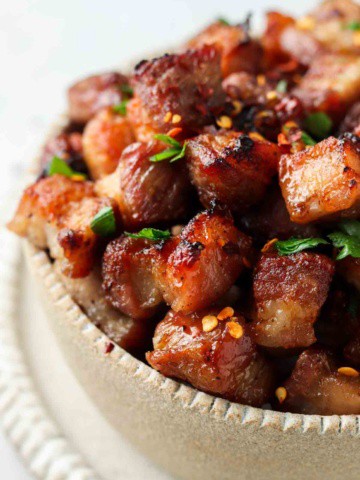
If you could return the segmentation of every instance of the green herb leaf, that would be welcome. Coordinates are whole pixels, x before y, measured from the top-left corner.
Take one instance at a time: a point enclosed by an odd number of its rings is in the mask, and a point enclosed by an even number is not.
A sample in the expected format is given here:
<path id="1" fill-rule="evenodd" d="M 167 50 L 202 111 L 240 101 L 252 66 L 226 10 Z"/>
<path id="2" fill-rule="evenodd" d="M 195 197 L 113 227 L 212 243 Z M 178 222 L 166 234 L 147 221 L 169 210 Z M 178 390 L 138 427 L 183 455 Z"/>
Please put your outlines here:
<path id="1" fill-rule="evenodd" d="M 217 18 L 217 22 L 224 24 L 222 25 L 230 26 L 230 24 L 228 20 L 222 17 L 218 17 L 220 18 Z"/>
<path id="2" fill-rule="evenodd" d="M 120 104 L 116 105 L 113 106 L 113 110 L 114 112 L 119 114 L 123 116 L 125 116 L 127 112 L 127 104 L 129 100 L 123 100 Z"/>
<path id="3" fill-rule="evenodd" d="M 360 22 L 358 21 L 353 21 L 351 22 L 345 26 L 346 29 L 355 31 L 360 30 Z"/>
<path id="4" fill-rule="evenodd" d="M 304 250 L 313 248 L 319 245 L 328 244 L 328 242 L 321 238 L 306 238 L 302 239 L 294 238 L 289 238 L 291 239 L 276 242 L 275 246 L 280 256 L 284 256 L 294 254 L 300 252 Z"/>
<path id="5" fill-rule="evenodd" d="M 56 174 L 60 174 L 65 176 L 71 178 L 75 176 L 79 176 L 83 178 L 83 179 L 87 179 L 85 174 L 74 171 L 64 160 L 56 156 L 54 156 L 51 161 L 47 169 L 47 172 L 49 176 L 55 175 Z"/>
<path id="6" fill-rule="evenodd" d="M 355 220 L 344 220 L 338 225 L 341 231 L 351 236 L 354 236 L 360 239 L 360 222 Z"/>
<path id="7" fill-rule="evenodd" d="M 105 207 L 100 210 L 93 218 L 90 225 L 91 228 L 94 233 L 100 236 L 108 236 L 113 235 L 116 231 L 116 221 L 114 212 L 112 207 L 108 206 L 110 207 Z"/>
<path id="8" fill-rule="evenodd" d="M 335 247 L 341 249 L 339 253 L 336 258 L 336 260 L 340 260 L 346 258 L 347 256 L 351 256 L 355 258 L 360 258 L 360 238 L 352 235 L 350 235 L 339 231 L 329 234 L 328 237 L 332 242 Z"/>
<path id="9" fill-rule="evenodd" d="M 176 148 L 170 148 L 150 157 L 149 159 L 150 161 L 155 163 L 158 162 L 178 156 L 179 152 L 180 151 Z"/>
<path id="10" fill-rule="evenodd" d="M 326 113 L 322 112 L 316 112 L 309 115 L 305 120 L 305 128 L 318 139 L 322 139 L 326 138 L 331 131 L 333 124 L 332 120 Z"/>
<path id="11" fill-rule="evenodd" d="M 186 147 L 186 143 L 184 143 L 179 153 L 174 157 L 170 160 L 170 163 L 172 163 L 179 160 L 185 156 Z"/>
<path id="12" fill-rule="evenodd" d="M 279 93 L 286 93 L 287 91 L 288 84 L 287 80 L 283 79 L 279 81 L 276 87 L 276 91 Z"/>
<path id="13" fill-rule="evenodd" d="M 145 228 L 135 234 L 133 233 L 125 232 L 125 235 L 132 238 L 141 239 L 145 239 L 155 241 L 165 240 L 170 238 L 171 234 L 169 230 L 160 230 L 152 228 Z"/>
<path id="14" fill-rule="evenodd" d="M 178 141 L 171 137 L 167 135 L 163 134 L 156 134 L 155 136 L 154 134 L 154 139 L 159 140 L 166 144 L 173 146 L 179 149 L 181 149 L 181 145 Z"/>
<path id="15" fill-rule="evenodd" d="M 132 87 L 131 86 L 127 84 L 122 84 L 124 85 L 120 85 L 120 89 L 122 93 L 127 94 L 125 95 L 133 96 L 134 92 Z"/>
<path id="16" fill-rule="evenodd" d="M 317 142 L 308 134 L 302 130 L 301 139 L 304 143 L 306 145 L 312 146 L 316 145 Z"/>

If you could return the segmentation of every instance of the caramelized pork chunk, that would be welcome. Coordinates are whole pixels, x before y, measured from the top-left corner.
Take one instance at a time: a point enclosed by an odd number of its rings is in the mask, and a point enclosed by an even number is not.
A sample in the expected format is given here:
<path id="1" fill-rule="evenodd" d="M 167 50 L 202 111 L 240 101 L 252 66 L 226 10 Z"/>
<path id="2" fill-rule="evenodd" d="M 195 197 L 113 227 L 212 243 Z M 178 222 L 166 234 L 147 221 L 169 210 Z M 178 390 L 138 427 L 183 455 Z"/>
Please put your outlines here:
<path id="1" fill-rule="evenodd" d="M 306 109 L 310 111 L 323 111 L 330 115 L 334 120 L 341 119 L 349 106 L 360 98 L 360 55 L 332 54 L 326 54 L 319 57 L 312 63 L 310 68 L 299 83 L 298 87 L 294 89 L 292 93 L 298 97 L 303 103 Z"/>
<path id="2" fill-rule="evenodd" d="M 165 132 L 172 126 L 196 130 L 204 125 L 211 123 L 213 115 L 224 102 L 225 96 L 221 86 L 220 54 L 217 49 L 211 46 L 205 46 L 200 49 L 177 55 L 165 55 L 154 60 L 141 62 L 135 69 L 133 80 L 136 96 L 142 101 L 142 107 L 150 118 L 155 128 Z"/>
<path id="3" fill-rule="evenodd" d="M 166 302 L 170 305 L 173 310 L 188 313 L 207 307 L 220 298 L 230 288 L 246 265 L 250 266 L 251 258 L 253 254 L 250 238 L 239 231 L 234 225 L 231 219 L 217 213 L 205 212 L 197 215 L 182 231 L 179 237 L 175 237 L 165 242 L 162 248 L 157 250 L 158 254 L 154 269 L 156 281 Z"/>
<path id="4" fill-rule="evenodd" d="M 255 270 L 253 287 L 256 312 L 256 319 L 253 326 L 256 340 L 258 344 L 268 347 L 292 348 L 309 346 L 316 341 L 313 325 L 327 296 L 329 287 L 334 271 L 334 263 L 327 257 L 320 254 L 303 252 L 281 257 L 276 253 L 271 252 L 262 254 Z"/>
<path id="5" fill-rule="evenodd" d="M 126 98 L 121 88 L 128 84 L 128 80 L 124 75 L 117 73 L 111 72 L 98 75 L 91 76 L 79 81 L 70 87 L 68 91 L 69 116 L 72 121 L 76 123 L 84 124 L 90 120 L 92 116 L 104 107 L 117 105 Z"/>
<path id="6" fill-rule="evenodd" d="M 328 217 L 332 219 L 343 218 L 358 218 L 360 211 L 360 138 L 355 135 L 345 135 L 339 139 L 330 137 L 314 146 L 293 154 L 281 156 L 279 173 L 281 189 L 292 221 L 299 223 L 306 223 Z"/>
<path id="7" fill-rule="evenodd" d="M 188 382 L 200 390 L 234 401 L 254 406 L 260 406 L 267 401 L 271 393 L 274 377 L 271 365 L 265 360 L 257 350 L 245 321 L 240 317 L 235 317 L 228 321 L 217 321 L 216 316 L 218 312 L 208 310 L 190 315 L 186 315 L 170 310 L 162 322 L 158 323 L 153 341 L 155 349 L 146 356 L 151 366 L 166 376 L 180 379 Z M 207 315 L 213 316 L 216 327 L 209 331 L 204 331 L 202 319 Z"/>
<path id="8" fill-rule="evenodd" d="M 350 376 L 345 373 L 339 373 L 338 368 L 344 366 L 336 362 L 335 358 L 329 351 L 320 348 L 312 347 L 301 354 L 290 377 L 284 384 L 287 394 L 286 398 L 282 405 L 282 409 L 285 411 L 308 414 L 331 415 L 360 414 L 360 376 Z"/>
<path id="9" fill-rule="evenodd" d="M 295 24 L 295 20 L 291 17 L 287 16 L 275 11 L 271 11 L 266 13 L 266 28 L 261 39 L 261 44 L 264 51 L 264 64 L 266 69 L 272 68 L 278 64 L 283 63 L 289 60 L 289 56 L 283 49 L 281 42 L 281 38 L 283 33 L 286 28 Z"/>
<path id="10" fill-rule="evenodd" d="M 204 134 L 199 136 L 188 142 L 186 152 L 192 181 L 198 191 L 202 204 L 207 208 L 214 201 L 236 213 L 245 211 L 250 205 L 258 203 L 263 197 L 267 187 L 276 173 L 279 156 L 278 146 L 265 140 L 254 140 L 246 135 L 233 132 L 227 132 L 216 135 Z"/>
<path id="11" fill-rule="evenodd" d="M 84 158 L 93 179 L 98 179 L 113 172 L 117 168 L 122 151 L 129 145 L 135 141 L 132 129 L 127 119 L 115 112 L 109 107 L 98 112 L 88 123 L 85 128 L 83 136 L 83 140 Z"/>
<path id="12" fill-rule="evenodd" d="M 223 76 L 225 77 L 234 72 L 245 71 L 252 73 L 256 73 L 260 68 L 262 50 L 258 42 L 250 38 L 247 25 L 240 24 L 232 26 L 220 21 L 216 21 L 207 27 L 186 44 L 186 49 L 197 49 L 207 45 L 215 45 L 221 53 L 221 68 Z"/>
<path id="13" fill-rule="evenodd" d="M 161 222 L 176 221 L 183 218 L 188 209 L 191 191 L 191 187 L 186 167 L 182 161 L 171 163 L 167 161 L 159 162 L 150 162 L 150 157 L 164 150 L 164 145 L 159 142 L 151 142 L 147 144 L 135 143 L 124 150 L 117 169 L 114 174 L 97 183 L 96 189 L 99 194 L 112 197 L 118 202 L 125 227 L 129 230 L 138 230 L 146 226 L 152 226 Z"/>
<path id="14" fill-rule="evenodd" d="M 154 126 L 151 118 L 146 112 L 142 106 L 142 101 L 138 98 L 133 98 L 127 103 L 126 110 L 127 114 L 127 118 L 130 123 L 137 141 L 146 143 L 151 141 L 155 134 L 159 133 L 159 129 Z"/>
<path id="15" fill-rule="evenodd" d="M 72 133 L 62 133 L 50 139 L 46 144 L 40 158 L 40 166 L 42 170 L 47 168 L 55 156 L 65 161 L 74 171 L 82 173 L 88 173 L 83 158 L 82 135 L 76 131 Z"/>
<path id="16" fill-rule="evenodd" d="M 152 247 L 151 242 L 143 239 L 136 239 L 123 236 L 109 243 L 104 254 L 102 266 L 103 285 L 106 295 L 106 297 L 110 304 L 132 318 L 142 320 L 151 317 L 155 312 L 157 307 L 162 301 L 162 296 L 154 280 L 152 269 L 152 257 L 151 253 Z"/>

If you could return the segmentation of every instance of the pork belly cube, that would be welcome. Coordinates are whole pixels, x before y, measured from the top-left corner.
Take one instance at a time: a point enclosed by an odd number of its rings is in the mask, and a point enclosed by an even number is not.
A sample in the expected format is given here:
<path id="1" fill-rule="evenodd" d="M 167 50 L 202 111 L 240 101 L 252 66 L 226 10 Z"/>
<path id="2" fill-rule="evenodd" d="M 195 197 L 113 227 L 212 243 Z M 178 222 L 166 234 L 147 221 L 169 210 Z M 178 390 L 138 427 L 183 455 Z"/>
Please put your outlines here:
<path id="1" fill-rule="evenodd" d="M 172 163 L 167 161 L 159 162 L 150 162 L 150 157 L 164 150 L 164 145 L 159 142 L 152 142 L 147 144 L 135 143 L 124 150 L 117 169 L 115 173 L 97 183 L 96 189 L 99 194 L 112 197 L 118 202 L 125 227 L 129 230 L 138 230 L 146 226 L 152 226 L 161 222 L 176 221 L 183 218 L 188 209 L 190 201 L 191 187 L 186 167 L 182 160 Z"/>
<path id="2" fill-rule="evenodd" d="M 62 273 L 62 269 L 61 262 L 55 261 L 54 266 L 57 274 L 62 281 L 67 291 L 72 298 L 86 313 L 94 324 L 109 337 L 110 340 L 131 353 L 138 355 L 145 352 L 149 347 L 149 338 L 151 338 L 153 328 L 150 324 L 143 322 L 138 322 L 130 318 L 121 315 L 118 310 L 112 307 L 107 301 L 102 290 L 102 282 L 100 269 L 96 267 L 89 275 L 84 278 L 78 279 L 69 278 Z"/>
<path id="3" fill-rule="evenodd" d="M 186 152 L 192 182 L 197 189 L 201 202 L 207 208 L 215 201 L 221 205 L 227 207 L 234 212 L 242 212 L 250 206 L 259 202 L 265 194 L 266 189 L 270 183 L 272 178 L 276 174 L 279 155 L 278 146 L 265 140 L 252 140 L 249 136 L 235 132 L 228 132 L 217 135 L 207 134 L 200 135 L 187 143 Z"/>
<path id="4" fill-rule="evenodd" d="M 295 25 L 286 27 L 280 36 L 280 40 L 279 42 L 282 50 L 292 58 L 296 59 L 301 65 L 307 66 L 316 61 L 318 57 L 326 51 L 325 47 L 315 38 L 311 31 L 300 28 Z"/>
<path id="5" fill-rule="evenodd" d="M 330 137 L 314 146 L 293 154 L 283 155 L 280 161 L 279 178 L 283 196 L 292 221 L 298 223 L 306 223 L 325 218 L 335 219 L 342 218 L 358 218 L 360 211 L 360 189 L 359 185 L 360 177 L 360 138 L 355 135 L 345 135 L 339 139 Z"/>
<path id="6" fill-rule="evenodd" d="M 287 16 L 275 11 L 270 11 L 266 13 L 266 27 L 260 42 L 264 51 L 264 64 L 266 69 L 270 69 L 280 63 L 283 63 L 289 60 L 289 56 L 283 49 L 281 42 L 281 38 L 282 34 L 286 28 L 295 24 L 294 18 Z"/>
<path id="7" fill-rule="evenodd" d="M 108 108 L 100 111 L 89 121 L 85 128 L 83 136 L 83 145 L 85 161 L 93 179 L 98 179 L 113 172 L 117 168 L 122 151 L 129 145 L 135 141 L 135 138 L 130 124 L 126 118 L 114 112 L 112 108 Z"/>
<path id="8" fill-rule="evenodd" d="M 162 296 L 154 280 L 152 269 L 152 246 L 150 241 L 122 236 L 109 243 L 103 257 L 102 268 L 103 286 L 107 299 L 112 306 L 134 319 L 143 320 L 149 318 L 155 314 L 157 306 L 162 302 Z"/>
<path id="9" fill-rule="evenodd" d="M 291 92 L 298 97 L 309 111 L 323 111 L 330 115 L 334 120 L 340 119 L 345 113 L 347 108 L 354 102 L 360 98 L 360 56 L 347 54 L 325 54 L 316 58 L 296 88 Z"/>
<path id="10" fill-rule="evenodd" d="M 83 159 L 82 136 L 79 132 L 74 132 L 70 133 L 62 133 L 50 139 L 44 147 L 40 160 L 41 171 L 47 168 L 55 156 L 63 160 L 75 171 L 81 173 L 87 173 L 87 169 Z"/>
<path id="11" fill-rule="evenodd" d="M 360 376 L 349 376 L 338 372 L 338 368 L 344 366 L 336 362 L 336 358 L 332 355 L 330 351 L 316 347 L 312 347 L 301 354 L 290 377 L 284 384 L 287 394 L 285 401 L 281 405 L 282 410 L 292 412 L 308 414 L 331 415 L 360 414 Z"/>
<path id="12" fill-rule="evenodd" d="M 68 98 L 69 116 L 72 121 L 76 123 L 84 124 L 90 120 L 98 111 L 105 107 L 119 104 L 123 100 L 128 96 L 122 92 L 122 87 L 128 84 L 128 78 L 121 74 L 114 72 L 110 72 L 88 77 L 77 82 L 68 89 Z"/>
<path id="13" fill-rule="evenodd" d="M 342 134 L 346 132 L 352 132 L 360 136 L 360 102 L 357 102 L 349 109 L 344 119 L 340 125 L 339 129 L 339 133 Z"/>
<path id="14" fill-rule="evenodd" d="M 54 175 L 39 180 L 30 186 L 24 191 L 13 219 L 9 222 L 8 227 L 12 231 L 22 237 L 26 237 L 36 246 L 40 248 L 47 248 L 47 241 L 45 227 L 47 223 L 59 226 L 62 222 L 62 218 L 67 211 L 71 202 L 78 202 L 87 197 L 94 197 L 95 195 L 92 182 L 78 182 L 61 175 Z"/>
<path id="15" fill-rule="evenodd" d="M 277 185 L 267 191 L 266 195 L 261 204 L 253 207 L 239 218 L 239 225 L 244 232 L 254 238 L 259 245 L 263 245 L 268 241 L 274 238 L 283 239 L 287 239 L 291 237 L 297 237 L 301 238 L 314 237 L 318 236 L 318 229 L 312 224 L 306 224 L 302 225 L 295 223 L 290 220 L 290 216 L 287 210 L 285 202 Z"/>
<path id="16" fill-rule="evenodd" d="M 180 235 L 169 240 L 157 249 L 158 258 L 155 262 L 154 271 L 156 280 L 165 300 L 173 310 L 190 313 L 206 307 L 221 298 L 233 284 L 242 271 L 245 265 L 250 266 L 251 258 L 253 253 L 250 238 L 239 231 L 234 225 L 232 219 L 217 213 L 205 212 L 197 215 L 182 231 Z"/>
<path id="17" fill-rule="evenodd" d="M 165 55 L 156 59 L 141 62 L 135 69 L 133 83 L 136 97 L 140 98 L 146 114 L 150 117 L 155 128 L 165 132 L 173 126 L 190 129 L 197 129 L 212 122 L 213 115 L 223 104 L 225 100 L 225 95 L 222 89 L 221 84 L 220 54 L 216 48 L 211 46 L 205 46 L 197 50 L 190 51 L 177 55 Z"/>
<path id="18" fill-rule="evenodd" d="M 210 331 L 205 331 L 202 322 L 202 318 L 207 315 L 215 315 L 219 312 L 211 310 L 187 315 L 170 310 L 164 319 L 158 324 L 153 341 L 155 349 L 145 355 L 151 366 L 166 376 L 176 378 L 188 382 L 198 389 L 234 401 L 254 406 L 260 406 L 266 402 L 270 396 L 274 380 L 274 375 L 271 365 L 257 350 L 248 327 L 242 317 L 235 317 L 229 321 L 219 321 L 214 329 Z"/>
<path id="19" fill-rule="evenodd" d="M 142 106 L 142 101 L 138 98 L 132 98 L 127 104 L 126 108 L 127 114 L 127 118 L 131 125 L 136 141 L 147 143 L 153 140 L 155 134 L 160 133 L 159 129 L 155 128 L 151 118 Z"/>
<path id="20" fill-rule="evenodd" d="M 276 252 L 262 253 L 255 270 L 253 288 L 256 313 L 253 327 L 256 340 L 258 344 L 268 347 L 292 348 L 309 346 L 316 341 L 313 325 L 327 296 L 328 291 L 334 272 L 334 263 L 327 257 L 321 254 L 302 252 L 287 256 L 279 256 Z"/>
<path id="21" fill-rule="evenodd" d="M 245 71 L 252 73 L 257 73 L 260 67 L 262 51 L 259 42 L 250 38 L 247 26 L 240 24 L 232 26 L 227 25 L 220 21 L 216 21 L 210 25 L 189 41 L 185 45 L 187 49 L 197 49 L 207 45 L 215 45 L 221 53 L 221 68 L 223 76 L 225 77 L 234 72 Z"/>

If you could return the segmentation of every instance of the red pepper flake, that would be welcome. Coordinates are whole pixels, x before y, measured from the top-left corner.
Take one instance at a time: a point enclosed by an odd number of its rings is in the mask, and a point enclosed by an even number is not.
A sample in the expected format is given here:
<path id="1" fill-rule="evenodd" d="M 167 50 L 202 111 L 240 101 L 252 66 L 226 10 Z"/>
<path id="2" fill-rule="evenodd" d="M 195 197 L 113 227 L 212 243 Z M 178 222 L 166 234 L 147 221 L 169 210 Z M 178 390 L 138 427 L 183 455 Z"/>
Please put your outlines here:
<path id="1" fill-rule="evenodd" d="M 115 346 L 112 342 L 108 342 L 106 345 L 105 350 L 105 354 L 110 354 L 113 350 L 115 347 Z"/>
<path id="2" fill-rule="evenodd" d="M 181 133 L 183 129 L 179 127 L 176 127 L 171 129 L 167 132 L 166 136 L 167 135 L 173 138 L 180 134 Z"/>

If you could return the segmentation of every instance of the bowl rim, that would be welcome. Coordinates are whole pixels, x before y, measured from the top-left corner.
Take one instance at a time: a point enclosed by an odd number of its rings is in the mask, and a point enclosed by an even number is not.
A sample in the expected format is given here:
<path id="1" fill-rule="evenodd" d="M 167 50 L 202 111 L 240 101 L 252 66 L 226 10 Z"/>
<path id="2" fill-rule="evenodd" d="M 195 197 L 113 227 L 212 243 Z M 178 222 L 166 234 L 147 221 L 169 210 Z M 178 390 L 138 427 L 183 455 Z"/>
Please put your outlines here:
<path id="1" fill-rule="evenodd" d="M 250 425 L 260 428 L 270 427 L 282 432 L 293 431 L 300 433 L 316 433 L 320 435 L 331 434 L 360 436 L 360 415 L 324 415 L 283 412 L 259 408 L 232 402 L 199 390 L 189 384 L 186 385 L 174 379 L 166 377 L 142 361 L 137 359 L 113 341 L 93 323 L 87 315 L 68 293 L 62 279 L 58 276 L 48 255 L 45 251 L 37 248 L 26 239 L 22 242 L 24 254 L 30 266 L 34 268 L 45 288 L 54 306 L 61 308 L 69 321 L 74 327 L 79 328 L 82 335 L 96 348 L 97 354 L 106 359 L 113 366 L 123 367 L 128 373 L 136 375 L 144 382 L 156 383 L 161 391 L 170 395 L 172 399 L 180 399 L 180 404 L 185 408 L 189 408 L 203 414 L 208 414 L 227 421 L 231 419 L 237 426 Z M 69 123 L 69 118 L 67 114 L 62 114 L 52 125 L 45 136 L 45 141 L 61 132 Z M 32 164 L 33 168 L 28 180 L 34 181 L 34 172 L 39 164 L 41 149 Z M 110 343 L 114 344 L 114 348 L 109 354 L 105 353 L 106 346 Z"/>

